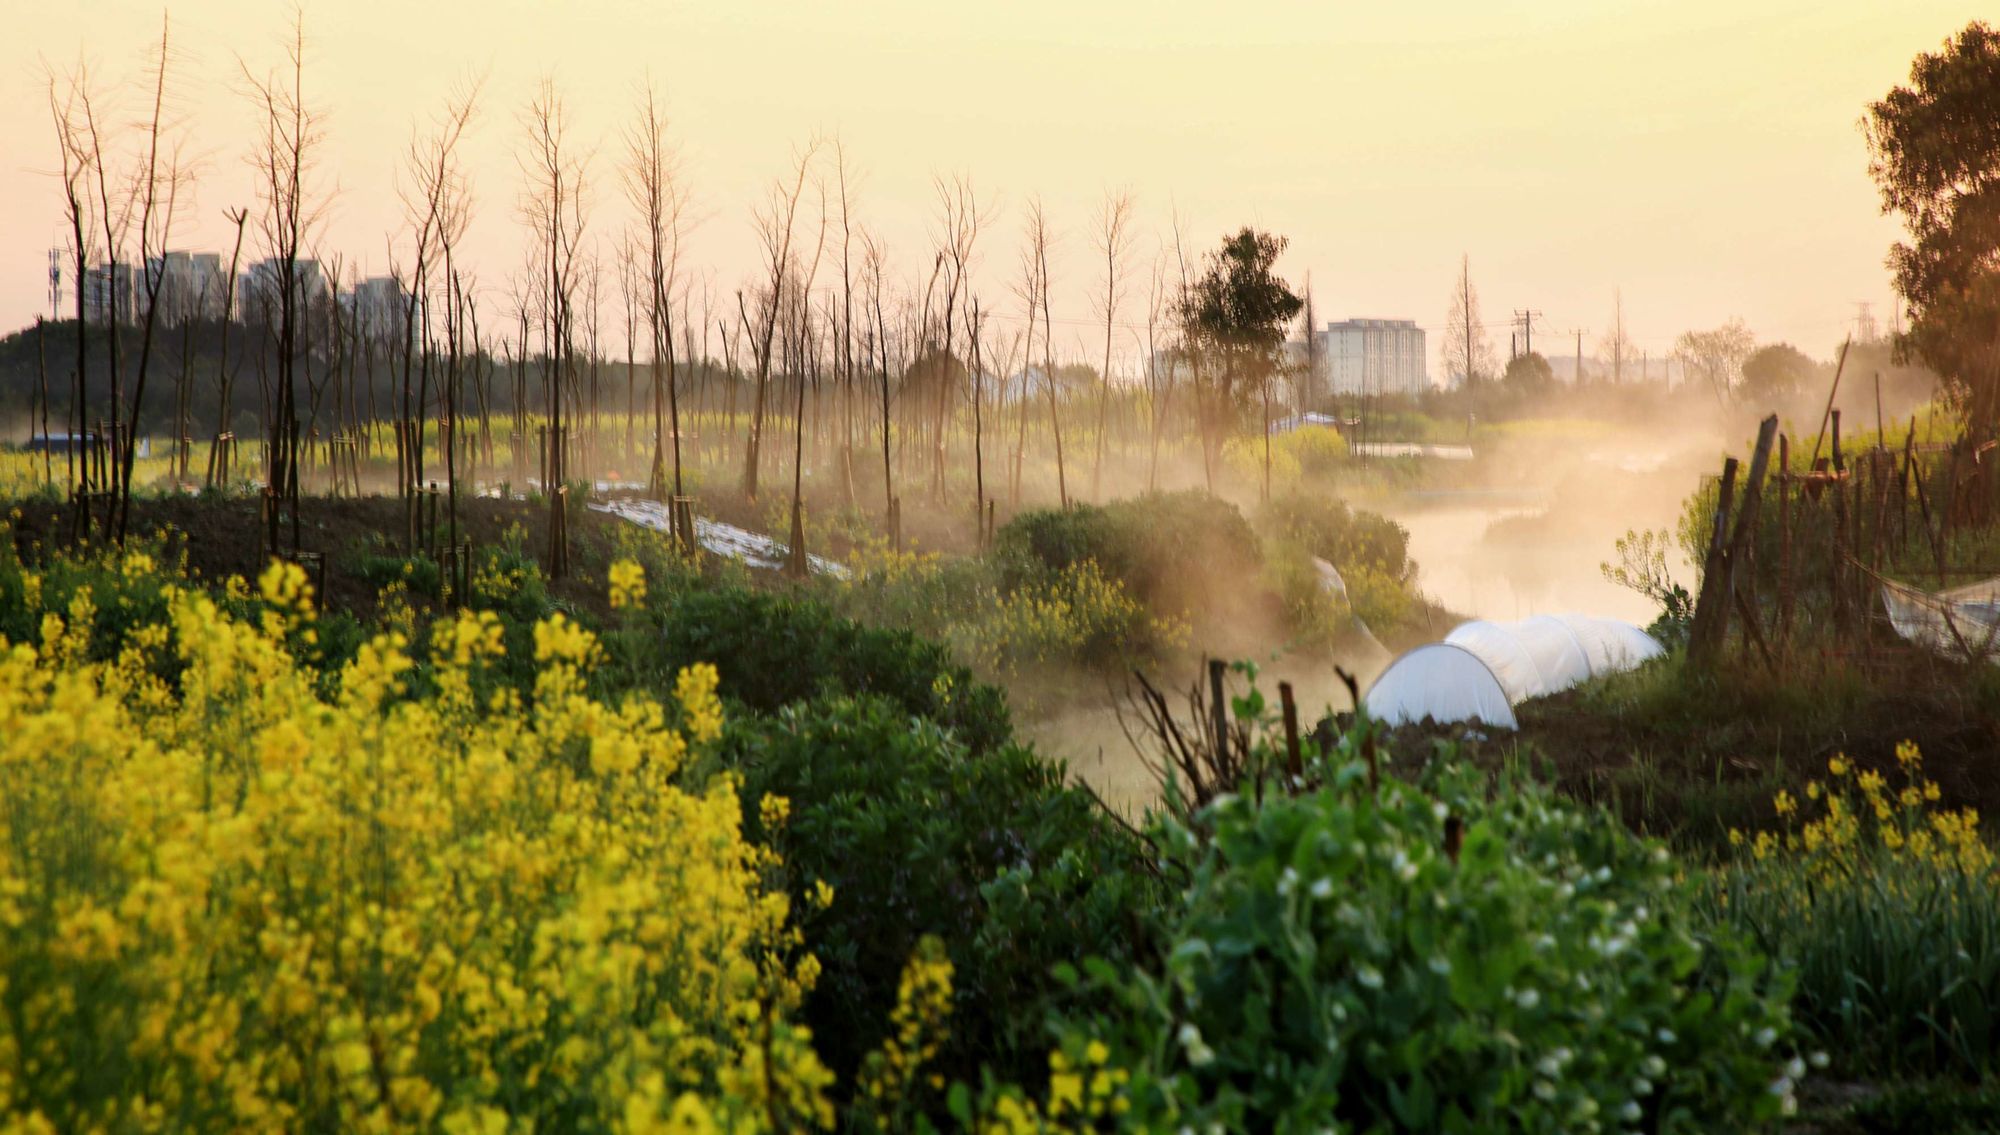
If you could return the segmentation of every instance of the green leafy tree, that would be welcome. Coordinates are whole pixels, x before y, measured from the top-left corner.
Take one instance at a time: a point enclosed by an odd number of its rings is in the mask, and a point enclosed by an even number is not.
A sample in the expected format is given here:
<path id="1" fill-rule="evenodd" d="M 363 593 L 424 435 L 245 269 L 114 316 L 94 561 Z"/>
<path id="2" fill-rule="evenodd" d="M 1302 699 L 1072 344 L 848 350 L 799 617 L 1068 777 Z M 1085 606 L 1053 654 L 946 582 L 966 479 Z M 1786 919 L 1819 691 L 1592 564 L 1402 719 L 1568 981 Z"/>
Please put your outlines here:
<path id="1" fill-rule="evenodd" d="M 1509 389 L 1528 396 L 1540 395 L 1554 388 L 1555 380 L 1552 368 L 1545 357 L 1538 352 L 1529 352 L 1515 356 L 1509 362 L 1502 377 L 1503 385 Z"/>
<path id="2" fill-rule="evenodd" d="M 1819 377 L 1820 365 L 1802 351 L 1788 343 L 1774 343 L 1758 348 L 1741 365 L 1742 381 L 1741 393 L 1746 400 L 1759 403 L 1774 403 L 1787 401 L 1797 396 Z"/>
<path id="3" fill-rule="evenodd" d="M 1207 360 L 1196 372 L 1203 378 L 1201 423 L 1206 457 L 1211 467 L 1219 442 L 1219 424 L 1240 412 L 1251 394 L 1261 392 L 1268 398 L 1269 383 L 1279 367 L 1279 353 L 1288 329 L 1303 308 L 1303 301 L 1275 271 L 1275 261 L 1287 246 L 1287 239 L 1246 226 L 1207 256 L 1204 270 L 1181 299 L 1180 321 L 1190 345 Z"/>
<path id="4" fill-rule="evenodd" d="M 1968 429 L 1977 436 L 1992 436 L 2000 417 L 2000 34 L 1982 22 L 1973 22 L 1936 52 L 1919 55 L 1913 63 L 1909 85 L 1896 88 L 1870 107 L 1864 125 L 1872 155 L 1870 170 L 1882 194 L 1884 211 L 1901 214 L 1911 239 L 1894 247 L 1888 260 L 1913 319 L 1900 345 L 1960 387 L 1965 395 Z"/>

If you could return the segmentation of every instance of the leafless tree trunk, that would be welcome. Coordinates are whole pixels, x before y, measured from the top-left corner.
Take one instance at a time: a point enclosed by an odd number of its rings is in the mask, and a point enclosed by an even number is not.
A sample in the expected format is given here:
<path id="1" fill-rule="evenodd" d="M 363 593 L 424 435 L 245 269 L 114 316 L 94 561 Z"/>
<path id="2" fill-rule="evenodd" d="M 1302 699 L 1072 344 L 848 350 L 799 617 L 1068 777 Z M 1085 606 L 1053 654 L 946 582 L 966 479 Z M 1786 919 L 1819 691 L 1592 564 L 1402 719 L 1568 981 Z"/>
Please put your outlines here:
<path id="1" fill-rule="evenodd" d="M 529 182 L 523 208 L 535 240 L 541 276 L 544 341 L 548 356 L 544 394 L 549 417 L 548 468 L 544 484 L 550 503 L 549 572 L 559 579 L 569 571 L 565 499 L 568 416 L 564 404 L 575 383 L 573 312 L 576 264 L 585 225 L 585 166 L 569 145 L 567 113 L 551 81 L 545 79 L 526 116 L 531 155 L 524 164 Z"/>
<path id="2" fill-rule="evenodd" d="M 1096 451 L 1093 465 L 1091 493 L 1093 499 L 1102 499 L 1101 476 L 1107 441 L 1107 412 L 1111 379 L 1111 358 L 1114 322 L 1121 299 L 1122 273 L 1132 240 L 1130 228 L 1133 201 L 1130 193 L 1106 194 L 1094 239 L 1094 247 L 1103 258 L 1105 274 L 1101 312 L 1104 322 L 1104 346 L 1098 404 Z"/>
<path id="3" fill-rule="evenodd" d="M 260 176 L 259 190 L 265 210 L 262 226 L 266 247 L 276 265 L 275 295 L 267 298 L 277 306 L 276 406 L 267 422 L 266 551 L 274 556 L 279 549 L 280 500 L 291 503 L 294 552 L 299 540 L 296 490 L 297 432 L 296 377 L 304 285 L 300 278 L 300 256 L 321 213 L 307 185 L 322 133 L 319 117 L 304 101 L 303 77 L 305 48 L 303 13 L 297 11 L 286 49 L 289 75 L 260 78 L 244 73 L 261 118 L 262 137 L 254 159 Z"/>
<path id="4" fill-rule="evenodd" d="M 754 501 L 757 497 L 760 448 L 774 339 L 784 297 L 784 285 L 793 260 L 792 244 L 797 211 L 818 146 L 816 140 L 796 156 L 792 177 L 772 184 L 766 204 L 758 210 L 754 221 L 764 255 L 767 289 L 759 298 L 759 312 L 754 330 L 739 291 L 739 309 L 747 333 L 751 334 L 756 369 L 753 418 L 745 449 L 745 462 L 742 486 L 745 496 Z"/>

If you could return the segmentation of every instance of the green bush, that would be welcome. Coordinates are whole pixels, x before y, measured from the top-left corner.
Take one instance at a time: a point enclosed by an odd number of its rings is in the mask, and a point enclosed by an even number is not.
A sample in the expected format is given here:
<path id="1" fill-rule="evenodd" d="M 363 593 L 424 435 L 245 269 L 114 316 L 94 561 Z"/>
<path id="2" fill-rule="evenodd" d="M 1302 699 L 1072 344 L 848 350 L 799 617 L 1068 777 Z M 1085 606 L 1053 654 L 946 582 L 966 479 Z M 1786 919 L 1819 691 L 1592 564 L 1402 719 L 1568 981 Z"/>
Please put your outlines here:
<path id="1" fill-rule="evenodd" d="M 745 829 L 755 842 L 775 845 L 784 858 L 798 924 L 824 970 L 805 1007 L 818 1051 L 844 1084 L 889 1027 L 901 969 L 925 934 L 943 939 L 956 969 L 951 1035 L 936 1068 L 950 1076 L 977 1080 L 982 1065 L 1015 1078 L 1035 1072 L 1046 1058 L 1044 1020 L 1063 990 L 1050 976 L 1055 964 L 1088 954 L 1124 960 L 1151 937 L 1143 927 L 1162 899 L 1140 861 L 1138 844 L 1103 816 L 1086 795 L 1065 785 L 1063 770 L 1016 745 L 975 756 L 952 734 L 881 697 L 792 705 L 773 718 L 732 722 L 725 747 L 728 759 L 744 774 Z M 768 830 L 759 802 L 766 793 L 789 799 L 789 819 Z M 819 880 L 832 885 L 832 903 L 822 908 L 813 895 Z"/>
<path id="2" fill-rule="evenodd" d="M 1000 530 L 995 554 L 1002 567 L 1003 585 L 1012 589 L 1091 560 L 1155 614 L 1172 616 L 1203 609 L 1232 594 L 1262 566 L 1255 534 L 1234 505 L 1199 491 L 1148 494 L 1103 505 L 1075 505 L 1067 509 L 1025 511 Z"/>
<path id="3" fill-rule="evenodd" d="M 902 630 L 863 627 L 816 600 L 778 596 L 735 587 L 693 591 L 649 604 L 647 619 L 625 632 L 635 643 L 625 680 L 638 685 L 667 684 L 682 666 L 711 661 L 718 669 L 725 698 L 763 714 L 824 695 L 877 694 L 892 700 L 905 714 L 947 725 L 972 752 L 984 753 L 1008 742 L 1013 730 L 1004 697 L 997 688 L 975 681 L 967 669 L 954 663 L 945 649 Z"/>
<path id="4" fill-rule="evenodd" d="M 1097 966 L 1098 980 L 1122 991 L 1124 1012 L 1070 1028 L 1109 1047 L 1111 1065 L 1128 1070 L 1131 1125 L 1139 1129 L 1442 1131 L 1736 1130 L 1792 1110 L 1802 1063 L 1788 1055 L 1787 980 L 1730 930 L 1706 931 L 1689 914 L 1690 890 L 1661 846 L 1636 839 L 1603 812 L 1581 810 L 1531 782 L 1488 783 L 1445 751 L 1418 785 L 1387 779 L 1375 789 L 1360 762 L 1334 760 L 1323 788 L 1258 804 L 1234 795 L 1158 833 L 1172 868 L 1192 879 L 1170 919 L 1166 966 L 1125 981 Z"/>
<path id="5" fill-rule="evenodd" d="M 1328 561 L 1343 573 L 1364 567 L 1401 579 L 1410 569 L 1407 531 L 1397 522 L 1372 513 L 1353 510 L 1337 498 L 1313 493 L 1298 493 L 1273 498 L 1258 513 L 1258 527 L 1267 537 L 1282 536 L 1296 540 L 1311 553 Z"/>

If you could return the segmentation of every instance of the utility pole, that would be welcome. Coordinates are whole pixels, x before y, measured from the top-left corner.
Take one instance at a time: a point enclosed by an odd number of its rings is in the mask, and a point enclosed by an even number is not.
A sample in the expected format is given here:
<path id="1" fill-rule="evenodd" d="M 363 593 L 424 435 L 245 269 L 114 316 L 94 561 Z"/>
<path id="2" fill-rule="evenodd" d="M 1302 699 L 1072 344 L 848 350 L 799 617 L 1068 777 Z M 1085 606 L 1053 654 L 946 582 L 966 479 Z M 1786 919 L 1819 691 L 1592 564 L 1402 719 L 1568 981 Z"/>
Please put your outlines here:
<path id="1" fill-rule="evenodd" d="M 1533 354 L 1532 337 L 1532 320 L 1543 313 L 1532 310 L 1516 310 L 1514 314 L 1515 318 L 1521 325 L 1521 354 Z"/>
<path id="2" fill-rule="evenodd" d="M 1576 332 L 1575 363 L 1575 369 L 1573 375 L 1576 386 L 1581 387 L 1583 380 L 1583 373 L 1581 369 L 1581 340 L 1582 332 L 1579 328 Z"/>

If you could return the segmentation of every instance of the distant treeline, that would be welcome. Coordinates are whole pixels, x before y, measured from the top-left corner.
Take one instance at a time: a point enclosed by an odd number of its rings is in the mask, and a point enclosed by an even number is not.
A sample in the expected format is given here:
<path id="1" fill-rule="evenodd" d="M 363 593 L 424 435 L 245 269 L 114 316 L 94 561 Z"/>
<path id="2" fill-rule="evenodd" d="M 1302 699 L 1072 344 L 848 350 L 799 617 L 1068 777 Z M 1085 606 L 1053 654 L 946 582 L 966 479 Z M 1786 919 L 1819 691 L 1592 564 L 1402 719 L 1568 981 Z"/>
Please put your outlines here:
<path id="1" fill-rule="evenodd" d="M 73 414 L 77 349 L 76 321 L 72 318 L 23 329 L 0 339 L 0 440 L 18 442 L 42 431 L 44 375 L 48 394 L 48 431 L 61 435 Z M 217 433 L 217 400 L 221 390 L 223 323 L 219 320 L 193 320 L 156 331 L 149 377 L 138 420 L 143 435 L 171 434 L 178 398 L 188 389 L 193 436 L 200 440 Z M 340 371 L 341 421 L 387 421 L 397 417 L 396 392 L 404 361 L 400 343 L 349 343 L 344 352 L 311 351 L 308 367 L 313 381 Z M 229 328 L 228 369 L 232 373 L 229 427 L 245 439 L 260 434 L 260 406 L 276 376 L 276 341 L 264 328 L 236 323 Z M 629 368 L 624 358 L 577 359 L 585 390 L 595 385 L 605 412 L 652 413 L 650 367 L 645 361 Z M 526 410 L 540 410 L 540 374 L 548 360 L 537 354 L 524 361 L 484 351 L 460 364 L 491 378 L 485 385 L 490 414 L 514 414 L 517 388 L 530 390 Z M 94 419 L 110 406 L 109 329 L 94 322 L 88 327 L 86 397 Z M 140 326 L 120 327 L 121 398 L 130 396 L 142 342 Z M 747 380 L 717 360 L 698 361 L 691 375 L 681 359 L 681 382 L 711 386 Z M 332 407 L 321 405 L 321 431 L 337 418 Z M 525 366 L 529 382 L 518 387 L 513 376 Z"/>

